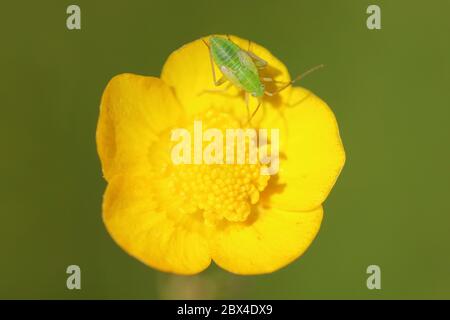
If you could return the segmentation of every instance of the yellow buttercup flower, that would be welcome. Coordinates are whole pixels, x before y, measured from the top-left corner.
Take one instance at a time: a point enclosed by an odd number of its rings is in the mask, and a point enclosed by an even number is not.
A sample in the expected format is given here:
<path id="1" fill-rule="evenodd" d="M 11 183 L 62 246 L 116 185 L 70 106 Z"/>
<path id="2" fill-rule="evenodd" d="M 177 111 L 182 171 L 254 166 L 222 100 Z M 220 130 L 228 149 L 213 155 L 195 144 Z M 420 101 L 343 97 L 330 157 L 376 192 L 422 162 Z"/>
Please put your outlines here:
<path id="1" fill-rule="evenodd" d="M 205 126 L 221 129 L 246 126 L 247 115 L 243 95 L 234 87 L 225 92 L 206 92 L 213 86 L 208 49 L 200 39 L 182 47 L 171 54 L 165 64 L 160 78 L 121 73 L 111 80 L 104 91 L 101 103 L 96 138 L 104 176 L 108 183 L 103 202 L 103 220 L 109 232 L 118 245 L 131 255 L 148 265 L 162 271 L 180 274 L 196 274 L 207 268 L 212 260 L 222 268 L 237 274 L 257 274 L 273 272 L 285 266 L 303 254 L 315 237 L 320 227 L 323 214 L 322 205 L 334 184 L 344 164 L 345 155 L 335 117 L 327 105 L 308 90 L 298 87 L 288 88 L 275 97 L 267 98 L 252 121 L 252 126 L 258 128 L 278 128 L 280 132 L 280 163 L 277 175 L 265 176 L 260 174 L 260 164 L 174 164 L 171 159 L 171 131 L 175 128 L 191 129 L 195 120 L 201 120 Z M 253 43 L 250 50 L 267 61 L 270 67 L 265 71 L 277 80 L 289 81 L 290 77 L 285 66 L 263 47 Z M 250 42 L 233 36 L 232 40 L 244 49 Z"/>

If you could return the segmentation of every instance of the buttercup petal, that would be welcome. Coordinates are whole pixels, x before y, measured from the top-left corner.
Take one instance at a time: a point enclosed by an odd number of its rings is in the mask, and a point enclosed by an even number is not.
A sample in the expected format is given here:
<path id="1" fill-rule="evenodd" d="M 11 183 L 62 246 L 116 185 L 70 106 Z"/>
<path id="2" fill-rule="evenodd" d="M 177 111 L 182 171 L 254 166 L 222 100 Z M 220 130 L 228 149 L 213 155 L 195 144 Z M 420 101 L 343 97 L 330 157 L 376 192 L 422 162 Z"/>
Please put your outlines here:
<path id="1" fill-rule="evenodd" d="M 117 175 L 109 183 L 104 197 L 103 208 L 103 220 L 112 238 L 128 253 L 144 263 L 158 270 L 180 274 L 194 274 L 200 272 L 209 266 L 211 260 L 203 222 L 190 215 L 173 215 L 165 208 L 160 206 L 155 195 L 157 191 L 152 177 L 146 176 L 125 176 Z"/>
<path id="2" fill-rule="evenodd" d="M 270 273 L 285 266 L 303 254 L 314 239 L 320 227 L 323 215 L 322 206 L 310 212 L 291 212 L 273 208 L 269 209 L 260 209 L 250 220 L 244 223 L 238 223 L 228 224 L 217 228 L 213 234 L 211 242 L 212 258 L 219 266 L 233 273 L 245 275 Z"/>
<path id="3" fill-rule="evenodd" d="M 336 181 L 345 163 L 345 152 L 340 138 L 338 126 L 334 114 L 325 102 L 307 90 L 296 86 L 292 91 L 289 104 L 279 112 L 273 110 L 262 125 L 266 125 L 273 128 L 277 127 L 281 129 L 280 140 L 282 153 L 278 177 L 275 185 L 271 185 L 279 191 L 269 190 L 266 192 L 273 192 L 270 198 L 270 204 L 281 209 L 304 211 L 311 210 L 321 205 L 328 195 Z"/>
<path id="4" fill-rule="evenodd" d="M 114 174 L 139 170 L 148 163 L 147 159 L 149 155 L 151 144 L 158 139 L 158 134 L 176 123 L 182 115 L 181 109 L 169 86 L 158 78 L 141 76 L 132 74 L 121 74 L 111 79 L 103 93 L 96 135 L 98 151 L 102 165 L 103 172 L 106 179 L 110 180 Z"/>

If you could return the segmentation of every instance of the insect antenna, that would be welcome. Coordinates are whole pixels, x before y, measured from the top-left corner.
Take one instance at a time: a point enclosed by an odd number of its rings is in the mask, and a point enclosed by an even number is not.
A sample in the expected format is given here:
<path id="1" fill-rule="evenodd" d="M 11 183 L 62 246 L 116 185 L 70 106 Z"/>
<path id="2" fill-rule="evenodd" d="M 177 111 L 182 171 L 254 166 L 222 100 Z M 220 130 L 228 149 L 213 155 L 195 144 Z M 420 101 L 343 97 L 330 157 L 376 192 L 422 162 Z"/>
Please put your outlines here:
<path id="1" fill-rule="evenodd" d="M 287 88 L 299 80 L 312 73 L 315 71 L 324 67 L 324 64 L 320 64 L 312 68 L 301 74 L 295 78 L 285 85 L 278 89 L 273 92 L 265 92 L 266 95 L 271 96 L 280 92 Z"/>
<path id="2" fill-rule="evenodd" d="M 202 38 L 201 40 L 202 40 L 205 45 L 209 48 L 210 48 L 210 47 L 206 40 Z"/>

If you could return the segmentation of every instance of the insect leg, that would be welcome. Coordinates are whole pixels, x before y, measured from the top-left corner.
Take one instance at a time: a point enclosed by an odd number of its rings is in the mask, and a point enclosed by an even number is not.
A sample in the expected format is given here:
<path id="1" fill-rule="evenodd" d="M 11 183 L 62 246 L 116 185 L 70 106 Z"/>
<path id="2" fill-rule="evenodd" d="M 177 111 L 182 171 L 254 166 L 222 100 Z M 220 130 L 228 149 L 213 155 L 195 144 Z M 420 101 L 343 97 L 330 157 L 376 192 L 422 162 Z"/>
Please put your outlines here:
<path id="1" fill-rule="evenodd" d="M 237 45 L 231 38 L 231 37 L 228 33 L 226 36 L 229 41 Z"/>
<path id="2" fill-rule="evenodd" d="M 266 67 L 267 67 L 268 64 L 267 61 L 266 61 L 258 56 L 254 53 L 249 50 L 247 52 L 250 57 L 251 57 L 255 64 L 257 68 L 262 69 Z"/>
<path id="3" fill-rule="evenodd" d="M 206 89 L 201 91 L 198 95 L 199 96 L 205 93 L 221 93 L 225 92 L 230 88 L 231 84 L 229 81 L 226 86 L 222 88 L 212 89 Z M 223 77 L 218 80 L 219 85 L 227 81 L 228 80 L 224 77 Z"/>
<path id="4" fill-rule="evenodd" d="M 309 74 L 325 66 L 322 64 L 317 66 L 316 66 L 301 74 L 295 78 L 285 85 L 278 89 L 273 92 L 267 92 L 266 90 L 265 94 L 269 96 L 273 96 L 273 95 L 282 91 L 293 84 L 299 80 L 303 78 Z"/>
<path id="5" fill-rule="evenodd" d="M 259 109 L 262 103 L 262 99 L 260 98 L 258 98 L 258 104 L 256 108 L 249 117 L 248 124 L 248 125 L 252 124 L 250 123 L 253 118 Z M 247 107 L 248 109 L 248 106 Z"/>
<path id="6" fill-rule="evenodd" d="M 285 84 L 290 83 L 288 82 L 276 80 L 270 77 L 262 77 L 261 80 L 265 82 L 270 82 L 274 83 Z"/>
<path id="7" fill-rule="evenodd" d="M 210 47 L 208 43 L 203 39 L 202 40 L 207 47 L 208 47 L 208 51 L 210 60 L 211 67 L 213 79 L 215 86 L 219 86 L 224 83 L 226 79 L 225 79 L 222 77 L 221 79 L 217 80 L 214 66 L 214 63 Z"/>

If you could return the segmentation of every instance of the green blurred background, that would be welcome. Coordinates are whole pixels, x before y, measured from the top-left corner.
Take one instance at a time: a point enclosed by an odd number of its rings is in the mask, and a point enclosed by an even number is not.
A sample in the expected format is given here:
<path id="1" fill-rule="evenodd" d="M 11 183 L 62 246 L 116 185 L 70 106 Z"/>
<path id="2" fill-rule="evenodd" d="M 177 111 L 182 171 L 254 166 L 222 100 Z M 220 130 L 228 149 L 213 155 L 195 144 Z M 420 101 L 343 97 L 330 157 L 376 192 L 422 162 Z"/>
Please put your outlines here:
<path id="1" fill-rule="evenodd" d="M 0 127 L 1 156 L 0 205 L 0 298 L 181 298 L 185 297 L 278 299 L 339 298 L 450 298 L 450 150 L 449 146 L 450 94 L 450 40 L 450 0 L 413 1 L 314 0 L 278 1 L 169 1 L 47 1 L 8 1 L 1 4 L 0 93 L 1 100 Z M 304 256 L 284 269 L 268 275 L 243 277 L 230 274 L 214 266 L 199 276 L 181 277 L 159 273 L 130 258 L 110 238 L 101 222 L 101 201 L 105 186 L 96 152 L 95 133 L 100 96 L 108 80 L 116 74 L 127 72 L 158 76 L 167 56 L 183 44 L 212 33 L 231 33 L 258 42 L 273 52 L 295 74 L 323 62 L 327 67 L 301 83 L 329 103 L 337 117 L 347 154 L 346 166 L 325 205 L 325 219 L 318 237 Z M 372 31 L 366 28 L 366 9 L 369 4 L 379 4 L 382 11 L 382 30 Z M 366 267 L 372 264 L 381 265 L 383 290 L 368 290 L 366 286 Z M 82 271 L 82 289 L 70 291 L 66 288 L 66 266 L 78 264 Z M 66 30 L 66 7 L 78 3 L 82 14 L 82 30 Z"/>

